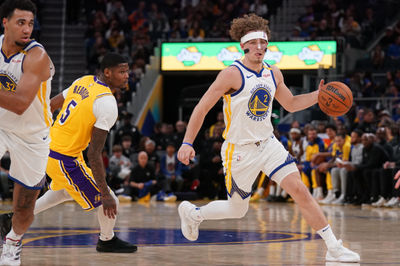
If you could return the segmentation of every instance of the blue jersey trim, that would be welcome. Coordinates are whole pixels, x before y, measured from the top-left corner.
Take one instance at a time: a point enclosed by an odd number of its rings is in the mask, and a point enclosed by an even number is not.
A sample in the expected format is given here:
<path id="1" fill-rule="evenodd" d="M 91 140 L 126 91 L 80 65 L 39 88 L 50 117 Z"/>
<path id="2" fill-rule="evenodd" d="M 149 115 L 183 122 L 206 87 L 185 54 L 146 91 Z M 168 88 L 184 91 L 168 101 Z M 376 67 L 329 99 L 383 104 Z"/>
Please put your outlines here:
<path id="1" fill-rule="evenodd" d="M 250 192 L 246 192 L 239 188 L 233 178 L 232 176 L 232 185 L 231 192 L 230 194 L 227 190 L 227 193 L 231 198 L 235 192 L 238 193 L 243 200 L 247 198 L 248 197 L 250 197 L 252 193 Z"/>
<path id="2" fill-rule="evenodd" d="M 95 75 L 94 77 L 94 81 L 97 83 L 106 87 L 110 87 L 108 85 L 104 83 L 99 80 L 98 79 Z"/>
<path id="3" fill-rule="evenodd" d="M 262 75 L 262 71 L 263 73 L 264 68 L 261 69 L 259 73 L 258 73 L 255 71 L 248 68 L 242 63 L 238 60 L 234 61 L 240 64 L 240 65 L 248 71 L 254 74 L 258 77 L 261 77 Z"/>
<path id="4" fill-rule="evenodd" d="M 34 44 L 36 45 L 33 45 L 24 51 L 26 51 L 27 52 L 33 48 L 36 47 L 40 47 L 44 49 L 44 47 L 38 43 Z"/>
<path id="5" fill-rule="evenodd" d="M 14 57 L 20 53 L 21 52 L 18 52 L 14 54 L 9 57 L 7 57 L 4 53 L 2 49 L 1 50 L 1 54 L 2 54 L 4 58 L 4 62 L 6 63 L 10 63 L 10 62 L 12 59 Z"/>
<path id="6" fill-rule="evenodd" d="M 241 70 L 238 66 L 234 65 L 232 66 L 236 67 L 239 70 L 242 78 L 242 84 L 240 88 L 238 88 L 240 89 L 231 94 L 232 97 L 240 93 L 243 89 L 245 84 L 244 85 L 245 81 L 244 76 Z"/>
<path id="7" fill-rule="evenodd" d="M 284 163 L 275 168 L 271 173 L 270 172 L 269 178 L 272 179 L 272 176 L 279 170 L 285 166 L 290 164 L 294 162 L 296 162 L 296 161 L 289 153 L 287 157 L 287 158 Z"/>
<path id="8" fill-rule="evenodd" d="M 44 187 L 42 186 L 32 186 L 34 187 L 28 186 L 20 181 L 14 178 L 10 175 L 8 175 L 9 180 L 10 179 L 16 183 L 17 183 L 28 189 L 35 190 L 40 190 Z M 42 183 L 41 181 L 40 183 Z"/>
<path id="9" fill-rule="evenodd" d="M 277 89 L 277 86 L 274 74 L 271 67 L 268 63 L 264 63 L 270 68 L 271 75 L 276 89 Z"/>

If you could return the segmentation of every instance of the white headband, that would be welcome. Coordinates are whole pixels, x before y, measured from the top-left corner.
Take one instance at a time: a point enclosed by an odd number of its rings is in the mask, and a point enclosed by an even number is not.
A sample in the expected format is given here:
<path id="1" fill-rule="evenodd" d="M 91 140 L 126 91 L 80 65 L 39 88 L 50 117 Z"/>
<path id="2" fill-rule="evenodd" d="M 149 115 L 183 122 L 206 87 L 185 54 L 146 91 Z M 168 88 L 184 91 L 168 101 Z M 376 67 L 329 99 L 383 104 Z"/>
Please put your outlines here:
<path id="1" fill-rule="evenodd" d="M 262 39 L 267 41 L 268 42 L 267 34 L 265 32 L 261 31 L 257 31 L 255 32 L 251 32 L 243 36 L 240 41 L 243 44 L 250 40 L 257 39 Z"/>

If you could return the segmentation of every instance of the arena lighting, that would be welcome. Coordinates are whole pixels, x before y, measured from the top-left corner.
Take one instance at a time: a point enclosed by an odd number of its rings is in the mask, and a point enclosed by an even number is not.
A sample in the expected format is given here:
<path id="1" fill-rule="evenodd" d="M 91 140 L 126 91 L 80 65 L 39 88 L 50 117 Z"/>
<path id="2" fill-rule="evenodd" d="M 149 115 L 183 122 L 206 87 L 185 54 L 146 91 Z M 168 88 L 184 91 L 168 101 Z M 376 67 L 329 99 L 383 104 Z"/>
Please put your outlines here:
<path id="1" fill-rule="evenodd" d="M 228 66 L 235 60 L 242 58 L 244 55 L 240 47 L 239 42 L 178 42 L 170 43 L 164 42 L 161 46 L 161 71 L 216 71 L 221 70 Z M 283 70 L 304 70 L 324 68 L 336 68 L 336 54 L 337 46 L 336 41 L 294 41 L 292 42 L 270 42 L 264 58 L 265 62 L 271 65 L 275 65 Z"/>

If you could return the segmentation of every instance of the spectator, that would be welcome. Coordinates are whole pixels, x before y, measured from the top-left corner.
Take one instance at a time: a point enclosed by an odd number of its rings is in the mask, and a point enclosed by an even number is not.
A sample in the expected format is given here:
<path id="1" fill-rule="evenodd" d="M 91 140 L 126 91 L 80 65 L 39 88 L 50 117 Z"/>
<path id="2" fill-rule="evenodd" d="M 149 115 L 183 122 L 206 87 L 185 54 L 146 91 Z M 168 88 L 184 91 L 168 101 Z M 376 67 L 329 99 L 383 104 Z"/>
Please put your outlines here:
<path id="1" fill-rule="evenodd" d="M 112 149 L 113 154 L 111 157 L 109 162 L 111 175 L 112 176 L 111 181 L 110 187 L 116 189 L 120 188 L 122 183 L 124 182 L 126 178 L 128 178 L 131 172 L 131 167 L 132 165 L 129 159 L 123 155 L 122 154 L 122 147 L 119 145 L 114 145 Z"/>
<path id="2" fill-rule="evenodd" d="M 396 60 L 400 59 L 400 36 L 397 36 L 394 43 L 390 44 L 387 51 L 387 56 L 392 59 L 395 60 Z"/>
<path id="3" fill-rule="evenodd" d="M 371 109 L 367 109 L 363 112 L 363 116 L 362 121 L 361 121 L 357 124 L 357 128 L 361 130 L 366 133 L 375 133 L 376 131 L 376 127 L 375 114 L 373 110 Z"/>
<path id="4" fill-rule="evenodd" d="M 200 21 L 194 21 L 194 22 L 191 28 L 189 29 L 188 34 L 188 40 L 191 41 L 196 42 L 203 41 L 205 37 L 205 32 L 203 28 L 201 26 L 199 22 Z"/>
<path id="5" fill-rule="evenodd" d="M 370 55 L 373 67 L 375 68 L 373 69 L 380 69 L 383 67 L 385 59 L 385 53 L 382 48 L 380 44 L 378 44 L 371 53 Z"/>
<path id="6" fill-rule="evenodd" d="M 357 192 L 357 199 L 356 204 L 369 204 L 378 200 L 374 197 L 372 197 L 372 186 L 373 178 L 375 178 L 379 175 L 379 171 L 382 167 L 385 162 L 389 160 L 387 155 L 383 148 L 375 143 L 375 135 L 371 133 L 364 133 L 361 138 L 363 146 L 362 161 L 360 164 L 353 165 L 357 171 L 354 175 L 354 179 Z"/>
<path id="7" fill-rule="evenodd" d="M 134 32 L 136 32 L 140 30 L 148 21 L 147 20 L 147 14 L 145 10 L 146 6 L 146 2 L 144 1 L 140 1 L 138 5 L 138 8 L 129 15 L 128 18 L 129 21 L 131 26 L 131 30 Z"/>
<path id="8" fill-rule="evenodd" d="M 186 132 L 186 123 L 183 121 L 179 120 L 175 123 L 175 127 L 176 131 L 173 136 L 174 141 L 175 145 L 176 148 L 180 147 L 181 143 L 182 144 L 185 132 Z"/>
<path id="9" fill-rule="evenodd" d="M 116 0 L 118 1 L 110 1 L 107 5 L 107 9 L 106 13 L 108 17 L 116 16 L 123 26 L 124 25 L 128 22 L 128 16 L 122 1 Z"/>
<path id="10" fill-rule="evenodd" d="M 301 164 L 302 160 L 303 159 L 301 159 L 304 152 L 303 145 L 303 140 L 301 137 L 301 130 L 297 128 L 291 128 L 289 132 L 290 134 L 290 140 L 288 146 L 289 153 L 297 160 L 297 164 Z"/>
<path id="11" fill-rule="evenodd" d="M 221 137 L 220 130 L 217 129 L 225 129 L 224 116 L 223 112 L 218 112 L 217 115 L 216 120 L 217 120 L 214 124 L 210 126 L 209 131 L 209 137 L 212 138 L 217 138 Z"/>
<path id="12" fill-rule="evenodd" d="M 130 159 L 131 159 L 132 155 L 134 154 L 135 150 L 132 145 L 131 135 L 125 135 L 123 136 L 122 137 L 121 145 L 122 147 L 122 155 Z"/>
<path id="13" fill-rule="evenodd" d="M 349 163 L 351 148 L 351 144 L 345 141 L 347 135 L 343 134 L 338 134 L 335 138 L 335 144 L 333 145 L 332 156 L 333 157 L 330 163 L 332 167 L 330 171 L 331 175 L 333 191 L 334 193 L 331 198 L 327 198 L 324 203 L 329 204 L 329 203 L 336 204 L 343 204 L 345 200 L 346 195 L 347 183 L 347 169 L 343 167 L 338 167 L 342 164 Z M 340 192 L 340 196 L 336 199 L 335 193 L 337 193 Z"/>
<path id="14" fill-rule="evenodd" d="M 303 183 L 309 188 L 312 189 L 314 198 L 321 199 L 323 198 L 323 194 L 322 187 L 317 188 L 317 184 L 315 178 L 315 169 L 313 169 L 315 166 L 313 161 L 312 163 L 312 157 L 316 154 L 325 150 L 325 145 L 321 138 L 318 137 L 316 129 L 314 127 L 310 127 L 307 131 L 307 140 L 308 144 L 305 150 L 305 160 L 300 168 L 301 168 L 301 174 Z"/>
<path id="15" fill-rule="evenodd" d="M 149 138 L 149 139 L 146 140 L 144 146 L 144 151 L 147 153 L 148 157 L 148 164 L 155 169 L 155 173 L 157 177 L 159 176 L 160 172 L 160 159 L 156 152 L 156 149 L 155 142 Z"/>
<path id="16" fill-rule="evenodd" d="M 139 146 L 139 142 L 142 136 L 141 135 L 137 127 L 132 124 L 132 119 L 133 115 L 131 113 L 127 112 L 122 112 L 122 125 L 120 125 L 117 129 L 114 143 L 119 144 L 121 144 L 123 135 L 127 135 L 131 136 L 131 139 L 134 150 L 138 150 Z"/>
<path id="17" fill-rule="evenodd" d="M 267 16 L 268 12 L 268 7 L 265 1 L 259 0 L 255 0 L 250 6 L 249 11 L 258 15 L 265 18 Z"/>
<path id="18" fill-rule="evenodd" d="M 386 27 L 384 36 L 381 39 L 379 43 L 385 51 L 389 46 L 390 45 L 394 43 L 396 35 L 395 37 L 395 35 L 392 27 L 388 26 L 389 27 Z"/>
<path id="19" fill-rule="evenodd" d="M 168 143 L 166 149 L 166 153 L 161 159 L 161 173 L 165 179 L 163 186 L 163 190 L 168 193 L 169 192 L 180 192 L 182 188 L 183 183 L 182 170 L 183 165 L 179 162 L 177 158 L 176 149 L 174 143 Z"/>
<path id="20" fill-rule="evenodd" d="M 138 153 L 138 165 L 133 168 L 130 177 L 127 181 L 127 185 L 125 195 L 129 195 L 132 199 L 137 198 L 139 202 L 146 202 L 150 201 L 151 196 L 156 195 L 160 190 L 158 185 L 154 171 L 152 167 L 148 165 L 148 157 L 146 152 L 143 151 Z"/>

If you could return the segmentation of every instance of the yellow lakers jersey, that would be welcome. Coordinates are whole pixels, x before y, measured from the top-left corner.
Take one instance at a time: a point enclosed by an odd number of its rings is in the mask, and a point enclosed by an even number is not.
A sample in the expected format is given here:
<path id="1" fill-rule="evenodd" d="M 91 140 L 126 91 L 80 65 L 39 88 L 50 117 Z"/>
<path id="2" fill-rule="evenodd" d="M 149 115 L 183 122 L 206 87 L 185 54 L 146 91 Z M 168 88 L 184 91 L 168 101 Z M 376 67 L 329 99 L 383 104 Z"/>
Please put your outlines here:
<path id="1" fill-rule="evenodd" d="M 96 121 L 96 117 L 93 113 L 93 105 L 96 99 L 108 95 L 112 95 L 110 88 L 105 84 L 100 81 L 94 76 L 88 75 L 76 80 L 69 88 L 61 110 L 55 122 L 50 130 L 51 143 L 50 144 L 50 149 L 56 152 L 73 157 L 78 157 L 83 150 L 87 147 L 90 141 L 93 127 Z"/>

